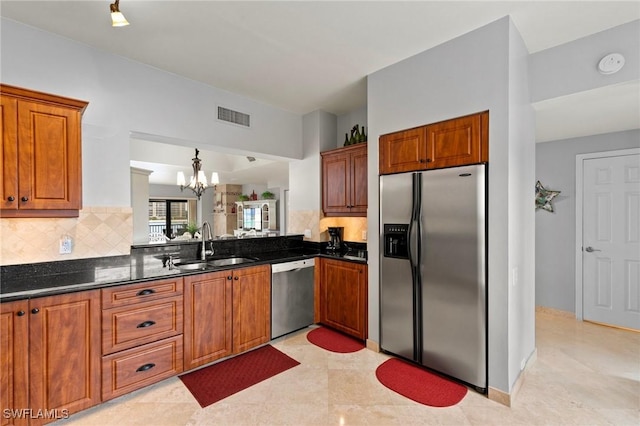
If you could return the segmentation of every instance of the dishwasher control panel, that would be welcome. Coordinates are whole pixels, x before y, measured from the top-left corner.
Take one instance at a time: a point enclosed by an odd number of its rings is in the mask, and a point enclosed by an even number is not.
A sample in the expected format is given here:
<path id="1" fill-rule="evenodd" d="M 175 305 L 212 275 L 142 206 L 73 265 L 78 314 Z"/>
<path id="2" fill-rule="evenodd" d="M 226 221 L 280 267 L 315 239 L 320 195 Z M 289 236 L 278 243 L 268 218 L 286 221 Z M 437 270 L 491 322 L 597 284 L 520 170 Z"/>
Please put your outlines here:
<path id="1" fill-rule="evenodd" d="M 307 259 L 295 261 L 273 264 L 271 267 L 272 273 L 276 273 L 290 271 L 302 268 L 313 267 L 315 264 L 315 258 L 310 258 L 312 259 Z"/>

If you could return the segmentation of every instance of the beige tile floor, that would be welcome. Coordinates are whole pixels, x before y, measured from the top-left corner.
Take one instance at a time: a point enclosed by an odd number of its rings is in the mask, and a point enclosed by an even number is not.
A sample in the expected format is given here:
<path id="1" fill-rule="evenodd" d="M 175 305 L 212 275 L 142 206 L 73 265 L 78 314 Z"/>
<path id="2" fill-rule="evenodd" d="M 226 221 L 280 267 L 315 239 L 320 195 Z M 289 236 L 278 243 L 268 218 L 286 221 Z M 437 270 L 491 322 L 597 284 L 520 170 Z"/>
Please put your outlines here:
<path id="1" fill-rule="evenodd" d="M 277 348 L 299 361 L 300 365 L 203 409 L 176 377 L 74 415 L 70 419 L 59 421 L 58 425 L 303 425 L 405 425 L 409 424 L 472 425 L 640 425 L 640 334 L 582 322 L 552 313 L 538 311 L 536 324 L 537 360 L 527 369 L 524 383 L 510 409 L 472 391 L 456 406 L 445 408 L 423 406 L 394 393 L 377 382 L 374 371 L 388 356 L 365 349 L 352 354 L 331 353 L 307 343 L 306 330 L 271 343 Z"/>

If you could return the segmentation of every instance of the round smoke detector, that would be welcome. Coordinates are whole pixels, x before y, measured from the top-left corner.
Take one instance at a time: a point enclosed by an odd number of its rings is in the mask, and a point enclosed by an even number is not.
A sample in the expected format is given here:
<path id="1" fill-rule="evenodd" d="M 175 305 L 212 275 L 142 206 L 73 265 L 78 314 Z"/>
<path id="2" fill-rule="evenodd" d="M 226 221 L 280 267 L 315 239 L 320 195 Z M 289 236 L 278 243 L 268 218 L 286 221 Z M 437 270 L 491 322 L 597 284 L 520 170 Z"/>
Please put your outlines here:
<path id="1" fill-rule="evenodd" d="M 625 63 L 625 59 L 623 55 L 618 53 L 612 53 L 607 55 L 601 59 L 598 65 L 598 69 L 600 73 L 605 74 L 612 74 L 617 72 L 623 67 Z"/>

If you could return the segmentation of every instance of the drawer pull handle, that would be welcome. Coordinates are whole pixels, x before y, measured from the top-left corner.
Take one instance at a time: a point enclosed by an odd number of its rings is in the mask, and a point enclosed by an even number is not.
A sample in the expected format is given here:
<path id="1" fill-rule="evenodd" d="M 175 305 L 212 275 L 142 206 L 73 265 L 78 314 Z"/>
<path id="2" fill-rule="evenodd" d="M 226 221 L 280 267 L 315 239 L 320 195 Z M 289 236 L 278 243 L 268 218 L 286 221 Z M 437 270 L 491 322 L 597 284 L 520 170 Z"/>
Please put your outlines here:
<path id="1" fill-rule="evenodd" d="M 21 310 L 17 312 L 17 316 L 23 316 L 25 315 L 25 311 L 23 310 Z"/>
<path id="2" fill-rule="evenodd" d="M 144 328 L 152 326 L 156 324 L 156 322 L 154 321 L 146 321 L 137 325 L 137 328 Z"/>
<path id="3" fill-rule="evenodd" d="M 137 296 L 143 296 L 153 294 L 155 293 L 155 290 L 151 289 L 146 289 L 139 291 L 137 294 Z"/>
<path id="4" fill-rule="evenodd" d="M 153 363 L 149 363 L 141 366 L 135 371 L 138 372 L 143 372 L 149 370 L 154 367 L 155 367 L 155 364 Z"/>

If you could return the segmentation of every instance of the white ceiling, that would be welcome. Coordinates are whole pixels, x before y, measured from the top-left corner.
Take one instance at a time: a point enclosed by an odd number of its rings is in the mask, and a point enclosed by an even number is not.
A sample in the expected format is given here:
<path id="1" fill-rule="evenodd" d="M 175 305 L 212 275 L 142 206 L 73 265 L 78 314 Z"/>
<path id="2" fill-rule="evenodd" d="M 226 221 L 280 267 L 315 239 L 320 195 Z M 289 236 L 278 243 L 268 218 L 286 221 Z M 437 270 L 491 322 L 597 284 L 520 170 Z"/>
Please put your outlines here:
<path id="1" fill-rule="evenodd" d="M 120 9 L 132 25 L 116 29 L 110 26 L 109 3 L 113 0 L 73 1 L 12 1 L 0 0 L 0 15 L 122 56 L 293 112 L 303 114 L 320 109 L 340 115 L 366 105 L 366 75 L 510 14 L 531 53 L 562 44 L 640 18 L 640 2 L 532 1 L 349 1 L 163 1 L 121 0 Z M 621 124 L 619 114 L 609 113 L 593 99 L 612 98 L 606 88 L 597 92 L 536 105 L 539 141 L 604 131 L 627 130 L 629 122 Z M 566 111 L 578 112 L 586 108 L 586 115 L 599 111 L 598 123 L 583 120 L 579 123 L 557 122 L 552 118 Z M 638 98 L 622 97 L 618 102 L 608 101 L 610 111 L 638 111 Z M 585 128 L 597 124 L 598 129 Z"/>

